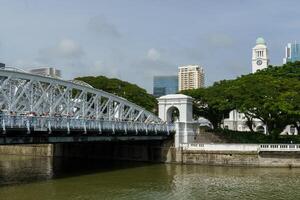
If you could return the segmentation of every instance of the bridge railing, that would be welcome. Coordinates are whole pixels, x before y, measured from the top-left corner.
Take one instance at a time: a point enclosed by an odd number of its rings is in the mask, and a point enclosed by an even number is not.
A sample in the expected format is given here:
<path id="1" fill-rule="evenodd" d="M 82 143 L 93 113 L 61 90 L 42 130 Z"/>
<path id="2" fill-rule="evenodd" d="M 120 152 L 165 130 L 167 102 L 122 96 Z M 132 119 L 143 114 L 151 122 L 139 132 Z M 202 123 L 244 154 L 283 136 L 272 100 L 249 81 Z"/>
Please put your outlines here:
<path id="1" fill-rule="evenodd" d="M 34 131 L 46 131 L 50 132 L 53 130 L 66 130 L 68 133 L 71 130 L 82 130 L 86 132 L 90 130 L 98 130 L 100 134 L 103 131 L 109 131 L 113 133 L 120 131 L 127 133 L 128 132 L 136 132 L 136 134 L 142 131 L 148 133 L 148 132 L 157 133 L 168 134 L 171 132 L 175 132 L 175 128 L 174 124 L 143 123 L 139 122 L 125 121 L 110 121 L 106 120 L 86 119 L 79 119 L 68 117 L 64 117 L 34 116 L 22 116 L 4 115 L 0 115 L 0 127 L 3 133 L 5 133 L 7 129 L 27 129 L 29 134 L 33 128 Z"/>

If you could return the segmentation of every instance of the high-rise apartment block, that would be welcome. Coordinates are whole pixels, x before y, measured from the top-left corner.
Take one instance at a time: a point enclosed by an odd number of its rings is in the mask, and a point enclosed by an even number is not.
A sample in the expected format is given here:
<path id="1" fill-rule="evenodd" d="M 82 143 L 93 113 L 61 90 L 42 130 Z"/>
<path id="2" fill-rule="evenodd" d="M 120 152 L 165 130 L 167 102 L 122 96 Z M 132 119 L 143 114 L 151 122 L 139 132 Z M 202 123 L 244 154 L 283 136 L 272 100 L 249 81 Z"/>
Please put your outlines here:
<path id="1" fill-rule="evenodd" d="M 169 94 L 176 94 L 178 91 L 178 76 L 174 75 L 176 76 L 154 76 L 153 83 L 153 95 L 156 97 L 158 97 Z"/>
<path id="2" fill-rule="evenodd" d="M 295 42 L 295 43 L 291 44 L 293 43 L 288 43 L 286 47 L 285 48 L 285 58 L 283 60 L 283 64 L 287 64 L 285 63 L 290 62 L 300 61 L 300 44 L 299 44 Z"/>
<path id="3" fill-rule="evenodd" d="M 195 89 L 204 87 L 205 81 L 205 76 L 203 68 L 198 65 L 186 65 L 188 66 L 183 66 L 179 67 L 178 78 L 178 87 L 179 91 L 191 89 Z"/>
<path id="4" fill-rule="evenodd" d="M 55 69 L 57 68 L 49 67 L 46 67 L 42 68 L 38 68 L 29 70 L 30 73 L 43 76 L 49 76 L 55 78 L 61 78 L 61 70 Z"/>

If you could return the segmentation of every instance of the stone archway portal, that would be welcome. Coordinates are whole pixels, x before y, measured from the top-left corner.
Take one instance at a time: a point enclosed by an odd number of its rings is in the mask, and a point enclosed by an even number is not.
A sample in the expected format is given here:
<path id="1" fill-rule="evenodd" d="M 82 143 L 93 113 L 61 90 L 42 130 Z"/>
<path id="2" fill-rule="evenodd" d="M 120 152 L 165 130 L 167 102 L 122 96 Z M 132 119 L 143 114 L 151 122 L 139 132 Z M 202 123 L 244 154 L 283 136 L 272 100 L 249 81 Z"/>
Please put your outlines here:
<path id="1" fill-rule="evenodd" d="M 193 98 L 182 94 L 169 94 L 171 95 L 166 95 L 159 98 L 158 99 L 158 103 L 159 117 L 164 121 L 169 122 L 170 116 L 168 116 L 173 109 L 177 108 L 179 112 L 179 122 L 192 122 L 193 120 L 192 116 L 193 116 L 192 112 L 193 112 L 192 108 L 192 104 Z"/>
<path id="2" fill-rule="evenodd" d="M 175 139 L 175 146 L 176 148 L 180 147 L 180 144 L 187 143 L 193 143 L 195 134 L 193 118 L 193 112 L 192 108 L 193 98 L 182 94 L 171 94 L 169 95 L 163 96 L 159 98 L 158 99 L 158 105 L 159 117 L 164 121 L 168 123 L 172 123 L 172 114 L 174 110 L 178 109 L 179 115 L 179 119 L 175 123 L 176 128 Z"/>

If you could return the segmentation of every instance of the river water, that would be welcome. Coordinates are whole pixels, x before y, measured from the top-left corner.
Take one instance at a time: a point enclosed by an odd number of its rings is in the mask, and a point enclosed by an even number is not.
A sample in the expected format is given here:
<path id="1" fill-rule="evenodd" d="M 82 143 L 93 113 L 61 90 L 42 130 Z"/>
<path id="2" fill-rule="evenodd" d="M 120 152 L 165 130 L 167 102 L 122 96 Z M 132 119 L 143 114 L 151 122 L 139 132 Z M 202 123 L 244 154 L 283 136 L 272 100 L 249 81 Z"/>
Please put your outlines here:
<path id="1" fill-rule="evenodd" d="M 135 162 L 117 162 L 94 160 L 37 158 L 25 156 L 0 156 L 0 200 L 33 200 L 37 199 L 46 200 L 64 200 L 68 199 L 77 200 L 122 199 L 208 199 L 228 199 L 232 200 L 237 199 L 241 200 L 246 199 L 291 199 L 295 200 L 300 199 L 300 169 L 274 168 L 219 167 L 207 166 L 164 164 L 154 164 Z"/>

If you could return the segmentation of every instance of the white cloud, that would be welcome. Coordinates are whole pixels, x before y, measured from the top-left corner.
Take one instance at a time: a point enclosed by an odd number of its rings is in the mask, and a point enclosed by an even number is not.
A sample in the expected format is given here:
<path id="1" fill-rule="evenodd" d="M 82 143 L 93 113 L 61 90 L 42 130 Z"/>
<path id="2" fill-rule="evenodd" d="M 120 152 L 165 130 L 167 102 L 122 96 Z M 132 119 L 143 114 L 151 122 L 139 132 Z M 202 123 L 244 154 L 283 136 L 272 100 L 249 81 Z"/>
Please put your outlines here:
<path id="1" fill-rule="evenodd" d="M 80 56 L 84 53 L 83 52 L 80 46 L 76 44 L 73 40 L 68 39 L 64 39 L 60 41 L 55 50 L 56 50 L 58 54 L 64 57 L 75 57 Z"/>
<path id="2" fill-rule="evenodd" d="M 147 57 L 149 60 L 156 61 L 160 59 L 160 54 L 156 49 L 152 48 L 150 49 L 149 49 L 147 53 Z"/>
<path id="3" fill-rule="evenodd" d="M 84 54 L 84 52 L 80 45 L 79 45 L 74 41 L 70 39 L 62 39 L 62 40 L 52 47 L 41 49 L 39 52 L 39 56 L 38 60 L 45 61 L 61 59 L 66 59 L 68 60 L 76 58 L 77 59 L 83 56 Z"/>

